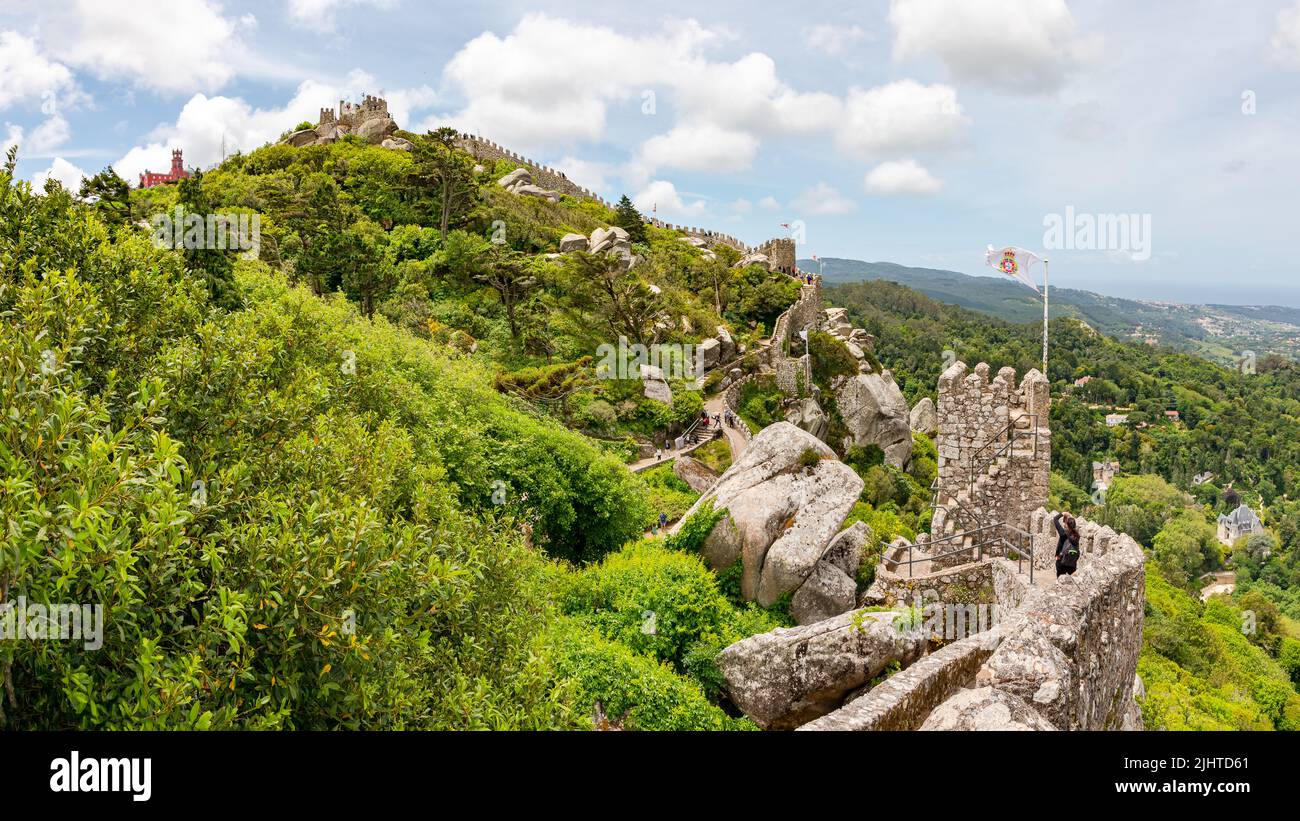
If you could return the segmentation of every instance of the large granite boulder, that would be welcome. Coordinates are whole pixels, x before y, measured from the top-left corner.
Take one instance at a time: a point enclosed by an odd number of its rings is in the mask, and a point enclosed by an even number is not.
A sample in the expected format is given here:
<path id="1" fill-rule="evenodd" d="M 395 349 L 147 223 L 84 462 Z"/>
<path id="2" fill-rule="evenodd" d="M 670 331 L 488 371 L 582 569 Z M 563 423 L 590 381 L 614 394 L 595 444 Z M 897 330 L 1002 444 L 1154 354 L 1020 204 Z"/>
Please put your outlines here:
<path id="1" fill-rule="evenodd" d="M 730 698 L 747 716 L 766 729 L 791 729 L 839 708 L 846 695 L 869 682 L 896 661 L 905 667 L 922 654 L 927 638 L 922 631 L 899 629 L 896 612 L 854 610 L 814 624 L 755 635 L 727 647 L 716 660 Z"/>
<path id="2" fill-rule="evenodd" d="M 799 625 L 816 623 L 854 608 L 857 596 L 857 573 L 863 550 L 870 537 L 870 528 L 859 520 L 834 537 L 823 552 L 809 576 L 796 592 L 791 601 L 790 612 Z"/>
<path id="3" fill-rule="evenodd" d="M 938 424 L 937 411 L 933 400 L 928 397 L 923 397 L 912 409 L 909 416 L 909 426 L 915 432 L 933 436 L 938 433 Z"/>
<path id="4" fill-rule="evenodd" d="M 888 463 L 897 467 L 905 467 L 911 458 L 912 444 L 908 407 L 890 372 L 886 370 L 880 373 L 860 373 L 845 380 L 836 391 L 836 406 L 854 445 L 875 444 L 881 448 Z"/>
<path id="5" fill-rule="evenodd" d="M 856 602 L 856 581 L 828 562 L 818 561 L 809 576 L 800 586 L 791 599 L 790 613 L 798 625 L 814 624 L 853 609 Z"/>
<path id="6" fill-rule="evenodd" d="M 318 135 L 315 129 L 304 129 L 294 132 L 285 138 L 284 142 L 294 147 L 302 147 L 315 144 L 318 138 Z"/>
<path id="7" fill-rule="evenodd" d="M 759 265 L 766 269 L 771 270 L 771 261 L 765 254 L 759 253 L 751 253 L 741 258 L 733 267 L 736 268 L 744 268 L 753 265 Z"/>
<path id="8" fill-rule="evenodd" d="M 982 687 L 961 691 L 937 707 L 927 718 L 920 728 L 924 731 L 1055 731 L 1055 727 L 1025 700 L 1013 694 L 988 687 Z"/>
<path id="9" fill-rule="evenodd" d="M 725 569 L 741 558 L 743 565 L 741 595 L 768 607 L 786 593 L 793 593 L 804 583 L 842 525 L 862 490 L 863 481 L 851 468 L 836 459 L 833 451 L 817 438 L 787 422 L 774 423 L 755 436 L 741 456 L 683 518 L 683 522 L 707 503 L 727 511 L 705 540 L 702 553 L 715 570 Z"/>
<path id="10" fill-rule="evenodd" d="M 574 233 L 569 233 L 560 239 L 559 250 L 562 253 L 574 251 L 585 251 L 588 247 L 588 238 L 582 234 Z"/>
<path id="11" fill-rule="evenodd" d="M 824 441 L 829 431 L 829 419 L 815 398 L 807 397 L 790 407 L 786 412 L 786 420 Z"/>
<path id="12" fill-rule="evenodd" d="M 414 148 L 414 144 L 410 141 L 404 138 L 398 137 L 390 137 L 382 141 L 381 147 L 392 150 L 398 150 L 410 152 Z"/>
<path id="13" fill-rule="evenodd" d="M 509 189 L 519 184 L 531 184 L 532 180 L 531 173 L 525 168 L 518 168 L 502 176 L 498 181 L 498 185 L 504 188 Z"/>
<path id="14" fill-rule="evenodd" d="M 856 578 L 863 554 L 872 534 L 871 528 L 864 522 L 858 521 L 835 536 L 824 552 L 821 561 L 832 565 L 851 578 Z"/>
<path id="15" fill-rule="evenodd" d="M 717 473 L 702 463 L 688 456 L 679 456 L 675 461 L 673 467 L 673 473 L 690 487 L 694 493 L 705 493 L 718 479 Z"/>
<path id="16" fill-rule="evenodd" d="M 365 120 L 356 126 L 355 134 L 377 146 L 399 129 L 396 123 L 391 117 L 384 117 L 373 117 Z"/>
<path id="17" fill-rule="evenodd" d="M 700 362 L 705 370 L 711 369 L 717 366 L 720 361 L 721 344 L 716 338 L 706 338 L 699 343 L 697 347 L 697 353 Z"/>
<path id="18" fill-rule="evenodd" d="M 592 253 L 602 253 L 612 250 L 617 238 L 611 229 L 601 228 L 597 228 L 592 233 L 589 240 L 588 251 Z"/>
<path id="19" fill-rule="evenodd" d="M 716 326 L 717 338 L 720 345 L 720 360 L 723 362 L 729 362 L 736 356 L 736 346 L 733 338 L 725 327 L 721 326 Z"/>
<path id="20" fill-rule="evenodd" d="M 658 366 L 646 365 L 640 365 L 639 375 L 643 382 L 643 395 L 647 398 L 672 406 L 673 402 L 673 396 L 671 388 L 663 376 L 662 370 Z"/>

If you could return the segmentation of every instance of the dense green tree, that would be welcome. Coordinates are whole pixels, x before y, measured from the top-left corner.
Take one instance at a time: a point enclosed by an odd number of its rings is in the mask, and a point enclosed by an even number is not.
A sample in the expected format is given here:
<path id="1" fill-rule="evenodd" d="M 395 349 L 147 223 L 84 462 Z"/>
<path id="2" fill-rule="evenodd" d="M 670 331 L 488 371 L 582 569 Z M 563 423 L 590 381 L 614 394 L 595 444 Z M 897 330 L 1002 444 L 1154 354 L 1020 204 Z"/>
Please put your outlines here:
<path id="1" fill-rule="evenodd" d="M 631 241 L 635 243 L 645 243 L 647 239 L 646 225 L 643 217 L 629 198 L 624 194 L 616 204 L 614 224 L 622 228 L 628 232 Z"/>
<path id="2" fill-rule="evenodd" d="M 105 222 L 111 225 L 120 225 L 130 222 L 132 211 L 129 184 L 116 173 L 112 166 L 107 166 L 104 170 L 90 177 L 83 179 L 78 193 L 82 199 L 93 200 Z"/>
<path id="3" fill-rule="evenodd" d="M 473 172 L 473 162 L 466 154 L 457 150 L 458 132 L 451 127 L 441 127 L 428 133 L 414 143 L 413 154 L 415 165 L 413 176 L 416 186 L 427 192 L 437 204 L 434 214 L 434 219 L 444 243 L 454 219 L 464 215 L 475 199 L 477 186 Z"/>

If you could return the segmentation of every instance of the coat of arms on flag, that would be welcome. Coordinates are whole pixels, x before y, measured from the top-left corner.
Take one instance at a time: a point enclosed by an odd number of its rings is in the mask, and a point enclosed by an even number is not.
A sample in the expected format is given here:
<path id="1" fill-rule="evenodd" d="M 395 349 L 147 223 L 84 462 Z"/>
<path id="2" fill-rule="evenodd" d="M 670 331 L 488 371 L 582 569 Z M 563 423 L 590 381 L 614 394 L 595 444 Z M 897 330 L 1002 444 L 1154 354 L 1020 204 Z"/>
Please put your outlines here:
<path id="1" fill-rule="evenodd" d="M 1007 247 L 1000 250 L 995 249 L 990 244 L 986 252 L 986 264 L 1015 279 L 1038 293 L 1039 289 L 1027 270 L 1035 263 L 1042 261 L 1040 257 L 1027 250 L 1015 247 Z"/>

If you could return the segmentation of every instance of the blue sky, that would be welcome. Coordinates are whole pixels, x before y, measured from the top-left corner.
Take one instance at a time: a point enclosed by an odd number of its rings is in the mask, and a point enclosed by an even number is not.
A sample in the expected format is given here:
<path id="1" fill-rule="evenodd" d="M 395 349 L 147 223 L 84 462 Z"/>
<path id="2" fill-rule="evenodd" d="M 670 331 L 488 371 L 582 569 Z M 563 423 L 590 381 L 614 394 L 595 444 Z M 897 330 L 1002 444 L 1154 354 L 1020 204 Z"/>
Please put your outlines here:
<path id="1" fill-rule="evenodd" d="M 188 163 L 208 166 L 219 160 L 223 136 L 229 150 L 252 150 L 341 98 L 383 92 L 400 124 L 417 131 L 449 122 L 516 149 L 613 198 L 625 192 L 669 221 L 708 226 L 756 243 L 796 226 L 802 255 L 840 256 L 983 273 L 985 245 L 1021 245 L 1051 257 L 1053 284 L 1147 299 L 1300 305 L 1300 279 L 1293 239 L 1300 231 L 1296 191 L 1300 178 L 1300 0 L 1121 2 L 1115 0 L 878 0 L 850 3 L 519 3 L 429 4 L 406 0 L 289 0 L 285 2 L 9 0 L 0 12 L 0 144 L 20 144 L 20 175 L 39 181 L 50 175 L 68 183 L 111 163 L 131 181 L 144 169 L 167 170 L 171 147 L 182 147 Z M 1046 247 L 1045 222 L 1068 211 L 1083 219 L 1135 214 L 1150 230 L 1071 248 Z"/>

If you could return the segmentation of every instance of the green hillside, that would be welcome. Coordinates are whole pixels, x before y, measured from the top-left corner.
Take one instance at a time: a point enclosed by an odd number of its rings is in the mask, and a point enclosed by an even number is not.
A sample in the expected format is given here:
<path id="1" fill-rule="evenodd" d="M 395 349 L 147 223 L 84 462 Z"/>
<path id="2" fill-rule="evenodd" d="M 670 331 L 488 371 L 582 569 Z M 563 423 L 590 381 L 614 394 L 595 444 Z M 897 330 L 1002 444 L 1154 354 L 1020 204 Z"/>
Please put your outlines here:
<path id="1" fill-rule="evenodd" d="M 269 145 L 177 184 L 132 191 L 108 169 L 74 196 L 51 180 L 41 192 L 14 178 L 14 154 L 0 172 L 0 478 L 0 590 L 36 602 L 101 602 L 108 627 L 95 653 L 74 642 L 0 642 L 0 725 L 32 729 L 398 729 L 753 729 L 723 696 L 713 659 L 726 644 L 791 622 L 785 602 L 766 609 L 741 601 L 734 569 L 714 574 L 697 554 L 710 509 L 669 539 L 652 530 L 661 512 L 679 517 L 698 497 L 665 466 L 634 475 L 626 464 L 698 416 L 705 392 L 684 378 L 669 378 L 673 404 L 647 397 L 641 378 L 602 378 L 594 362 L 603 343 L 694 345 L 725 327 L 738 344 L 754 347 L 800 291 L 797 281 L 759 266 L 734 267 L 740 253 L 720 244 L 707 253 L 677 232 L 646 225 L 628 201 L 613 210 L 588 200 L 519 196 L 497 185 L 513 163 L 478 164 L 445 132 L 431 132 L 400 152 L 349 139 L 309 148 Z M 1300 366 L 1266 355 L 1248 375 L 1168 347 L 1118 341 L 1065 317 L 1053 322 L 1053 501 L 1134 534 L 1151 552 L 1145 670 L 1152 727 L 1295 727 L 1300 599 Z M 909 402 L 933 393 L 948 350 L 959 358 L 1027 369 L 1038 364 L 1038 326 L 997 320 L 888 281 L 831 286 L 826 296 L 876 337 L 873 357 L 893 371 Z M 844 459 L 865 481 L 849 521 L 865 520 L 873 532 L 857 582 L 868 585 L 883 544 L 926 530 L 937 452 L 919 435 L 907 471 L 884 464 L 879 448 L 852 448 Z M 257 215 L 261 244 L 248 256 L 229 248 L 160 246 L 154 224 L 159 215 Z M 1268 531 L 1227 547 L 1213 539 L 1213 517 L 1244 499 L 1259 510 Z M 629 232 L 628 255 L 557 251 L 562 238 L 617 226 Z M 1239 593 L 1204 605 L 1194 597 L 1201 573 L 1234 569 Z M 778 398 L 756 381 L 741 396 L 743 414 L 769 421 L 780 413 Z M 1091 461 L 1118 460 L 1122 472 L 1104 500 L 1088 496 Z M 814 333 L 812 375 L 823 383 L 840 370 L 836 346 Z M 1259 618 L 1250 635 L 1228 629 L 1248 611 Z M 1107 428 L 1104 413 L 1126 407 L 1128 423 Z M 728 456 L 714 449 L 699 456 L 722 468 Z"/>
<path id="2" fill-rule="evenodd" d="M 1072 288 L 1051 287 L 1052 315 L 1077 318 L 1100 332 L 1121 339 L 1171 346 L 1235 368 L 1249 350 L 1260 356 L 1272 353 L 1300 360 L 1300 309 L 1276 306 L 1191 305 L 1123 299 Z M 808 270 L 821 270 L 828 283 L 850 283 L 868 280 L 886 280 L 905 285 L 944 303 L 964 307 L 1016 323 L 1028 323 L 1042 317 L 1042 300 L 1026 287 L 1000 275 L 972 276 L 952 271 L 904 266 L 892 263 L 829 258 L 817 261 L 800 259 L 799 265 Z"/>

